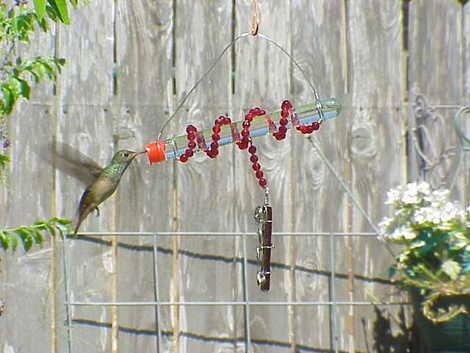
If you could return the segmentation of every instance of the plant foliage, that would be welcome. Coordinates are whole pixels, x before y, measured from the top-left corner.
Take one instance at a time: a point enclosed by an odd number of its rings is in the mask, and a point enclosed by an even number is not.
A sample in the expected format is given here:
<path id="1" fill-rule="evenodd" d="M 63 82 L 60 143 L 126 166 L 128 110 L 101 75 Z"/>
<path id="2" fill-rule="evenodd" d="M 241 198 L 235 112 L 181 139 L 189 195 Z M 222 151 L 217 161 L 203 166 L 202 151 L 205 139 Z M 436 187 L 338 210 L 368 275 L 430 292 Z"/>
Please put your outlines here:
<path id="1" fill-rule="evenodd" d="M 65 24 L 70 24 L 69 3 L 73 7 L 78 6 L 78 0 L 46 0 L 20 1 L 16 0 L 11 2 L 0 2 L 0 45 L 2 49 L 0 53 L 0 129 L 5 126 L 5 117 L 12 112 L 15 104 L 20 98 L 29 99 L 33 85 L 46 78 L 54 82 L 65 63 L 64 59 L 51 56 L 40 56 L 25 58 L 17 54 L 17 47 L 19 43 L 30 43 L 31 34 L 38 30 L 48 31 L 50 27 L 50 22 L 57 22 Z M 0 131 L 0 174 L 8 162 L 7 149 L 10 145 L 5 133 Z"/>
<path id="2" fill-rule="evenodd" d="M 437 308 L 438 299 L 442 297 L 470 295 L 470 207 L 466 210 L 457 203 L 449 200 L 449 191 L 442 189 L 432 191 L 428 182 L 418 183 L 413 183 L 391 190 L 388 194 L 387 203 L 392 205 L 394 212 L 392 217 L 384 219 L 380 224 L 380 235 L 386 241 L 402 245 L 401 252 L 397 255 L 395 264 L 391 268 L 391 273 L 399 283 L 405 286 L 418 288 L 427 299 L 424 304 L 423 311 L 428 318 L 436 322 L 445 321 L 461 313 L 470 313 L 470 308 L 464 306 L 454 307 L 447 311 Z"/>
<path id="3" fill-rule="evenodd" d="M 0 229 L 0 246 L 5 250 L 9 249 L 16 250 L 20 241 L 25 251 L 29 251 L 34 244 L 40 245 L 43 243 L 45 234 L 53 236 L 58 232 L 65 235 L 73 232 L 70 226 L 71 221 L 59 218 L 53 218 L 46 221 L 38 221 L 29 227 L 24 225 L 14 228 Z"/>

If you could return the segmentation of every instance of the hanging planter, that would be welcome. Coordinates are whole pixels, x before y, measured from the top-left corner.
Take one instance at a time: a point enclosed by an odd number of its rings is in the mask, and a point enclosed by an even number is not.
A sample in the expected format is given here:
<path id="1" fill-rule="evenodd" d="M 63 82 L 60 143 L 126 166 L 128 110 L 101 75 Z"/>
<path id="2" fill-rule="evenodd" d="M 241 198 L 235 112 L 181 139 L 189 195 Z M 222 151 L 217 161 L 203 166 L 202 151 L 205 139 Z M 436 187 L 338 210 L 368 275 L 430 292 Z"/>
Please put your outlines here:
<path id="1" fill-rule="evenodd" d="M 449 201 L 449 190 L 432 190 L 428 182 L 413 183 L 391 190 L 388 194 L 387 202 L 394 208 L 393 216 L 385 218 L 380 225 L 380 236 L 384 241 L 402 246 L 391 269 L 391 273 L 396 283 L 410 292 L 414 307 L 417 326 L 424 343 L 430 347 L 432 352 L 470 352 L 470 208 L 464 210 L 458 203 Z"/>
<path id="2" fill-rule="evenodd" d="M 460 313 L 453 315 L 446 320 L 441 320 L 441 322 L 434 322 L 427 317 L 431 313 L 423 314 L 428 310 L 426 307 L 429 300 L 420 295 L 418 290 L 413 288 L 409 290 L 415 314 L 414 317 L 420 339 L 432 352 L 463 353 L 470 353 L 470 314 Z M 437 298 L 433 303 L 433 312 L 443 314 L 455 312 L 456 308 L 470 307 L 470 295 L 450 295 Z"/>

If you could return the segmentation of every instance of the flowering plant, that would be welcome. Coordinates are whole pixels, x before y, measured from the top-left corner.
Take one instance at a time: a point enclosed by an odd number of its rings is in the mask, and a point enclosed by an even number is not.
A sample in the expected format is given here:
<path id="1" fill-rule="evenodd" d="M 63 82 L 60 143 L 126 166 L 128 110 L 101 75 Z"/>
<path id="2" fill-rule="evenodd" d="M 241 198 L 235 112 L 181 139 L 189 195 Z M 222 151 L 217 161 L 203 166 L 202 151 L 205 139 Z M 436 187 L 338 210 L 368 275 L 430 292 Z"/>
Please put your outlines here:
<path id="1" fill-rule="evenodd" d="M 387 242 L 399 244 L 403 246 L 396 258 L 396 262 L 391 268 L 391 273 L 399 283 L 405 286 L 418 288 L 426 299 L 423 306 L 423 312 L 427 317 L 435 322 L 445 321 L 461 313 L 470 313 L 470 307 L 464 304 L 459 306 L 453 305 L 446 310 L 438 308 L 437 302 L 440 297 L 463 296 L 470 296 L 470 206 L 466 210 L 457 203 L 449 200 L 449 191 L 444 189 L 432 190 L 428 182 L 420 182 L 397 187 L 388 192 L 386 203 L 391 205 L 394 210 L 393 216 L 384 218 L 379 225 L 379 236 Z"/>

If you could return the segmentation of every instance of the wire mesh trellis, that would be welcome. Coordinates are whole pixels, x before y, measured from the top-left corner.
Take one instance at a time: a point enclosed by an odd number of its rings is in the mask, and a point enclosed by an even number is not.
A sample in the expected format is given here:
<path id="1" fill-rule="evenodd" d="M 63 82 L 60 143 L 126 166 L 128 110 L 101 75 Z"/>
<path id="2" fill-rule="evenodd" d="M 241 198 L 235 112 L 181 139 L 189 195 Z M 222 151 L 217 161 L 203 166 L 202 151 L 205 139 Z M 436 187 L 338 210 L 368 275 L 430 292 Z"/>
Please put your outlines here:
<path id="1" fill-rule="evenodd" d="M 246 352 L 253 352 L 253 344 L 261 344 L 257 340 L 252 338 L 250 323 L 250 309 L 257 306 L 272 307 L 309 307 L 328 306 L 330 314 L 329 320 L 332 351 L 339 352 L 338 340 L 341 335 L 338 325 L 338 306 L 394 306 L 406 304 L 402 301 L 375 302 L 364 300 L 340 300 L 336 295 L 336 282 L 339 278 L 336 268 L 336 259 L 338 255 L 335 244 L 336 239 L 353 236 L 363 238 L 376 239 L 376 233 L 370 232 L 357 232 L 353 233 L 343 232 L 293 232 L 273 233 L 274 238 L 289 237 L 327 237 L 330 257 L 329 280 L 329 300 L 277 300 L 273 301 L 263 300 L 255 300 L 250 298 L 248 288 L 251 276 L 248 272 L 249 265 L 256 265 L 256 261 L 249 259 L 247 251 L 247 239 L 258 235 L 253 232 L 116 232 L 112 233 L 83 233 L 82 237 L 76 238 L 63 238 L 65 304 L 66 308 L 67 348 L 69 353 L 73 352 L 73 328 L 87 322 L 73 319 L 73 307 L 129 307 L 133 308 L 142 307 L 155 307 L 155 327 L 152 333 L 156 339 L 156 352 L 163 352 L 162 344 L 164 335 L 170 334 L 163 331 L 161 325 L 161 307 L 183 306 L 190 307 L 239 306 L 243 308 L 245 334 L 240 343 L 244 345 Z M 173 236 L 198 237 L 239 237 L 242 241 L 242 255 L 240 261 L 242 266 L 241 281 L 243 296 L 243 300 L 208 300 L 204 301 L 194 300 L 174 301 L 161 299 L 159 287 L 161 276 L 158 264 L 158 259 L 160 251 L 157 241 L 159 237 L 170 237 Z M 124 237 L 128 236 L 137 237 L 150 237 L 154 239 L 151 245 L 144 245 L 152 252 L 154 301 L 106 301 L 72 300 L 70 266 L 68 259 L 70 258 L 69 248 L 70 242 L 82 239 L 94 241 L 98 238 L 111 236 Z M 261 343 L 289 347 L 290 343 L 287 342 L 266 340 Z M 304 346 L 302 350 L 314 352 L 319 351 L 312 347 Z M 191 336 L 191 332 L 187 332 L 186 336 Z"/>

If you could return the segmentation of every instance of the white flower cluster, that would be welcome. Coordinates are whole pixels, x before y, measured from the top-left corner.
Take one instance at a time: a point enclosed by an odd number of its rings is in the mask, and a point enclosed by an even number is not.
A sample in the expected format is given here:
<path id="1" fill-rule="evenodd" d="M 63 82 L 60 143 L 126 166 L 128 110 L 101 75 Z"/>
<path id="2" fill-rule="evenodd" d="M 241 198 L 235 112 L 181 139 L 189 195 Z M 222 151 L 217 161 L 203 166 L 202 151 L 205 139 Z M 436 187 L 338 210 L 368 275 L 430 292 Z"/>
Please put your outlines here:
<path id="1" fill-rule="evenodd" d="M 386 217 L 379 225 L 380 234 L 381 238 L 392 241 L 399 242 L 408 241 L 414 239 L 418 234 L 420 229 L 424 227 L 429 227 L 436 230 L 442 230 L 446 231 L 454 229 L 458 225 L 470 226 L 470 206 L 466 211 L 458 204 L 448 200 L 449 194 L 448 190 L 441 189 L 432 191 L 429 183 L 425 182 L 419 183 L 410 183 L 404 186 L 400 186 L 388 192 L 386 203 L 392 205 L 395 210 L 394 216 L 391 218 Z"/>

